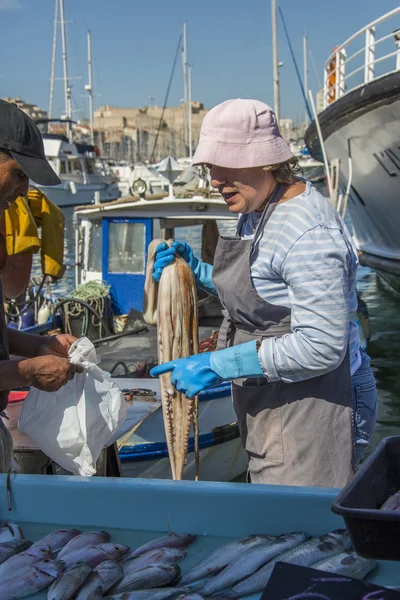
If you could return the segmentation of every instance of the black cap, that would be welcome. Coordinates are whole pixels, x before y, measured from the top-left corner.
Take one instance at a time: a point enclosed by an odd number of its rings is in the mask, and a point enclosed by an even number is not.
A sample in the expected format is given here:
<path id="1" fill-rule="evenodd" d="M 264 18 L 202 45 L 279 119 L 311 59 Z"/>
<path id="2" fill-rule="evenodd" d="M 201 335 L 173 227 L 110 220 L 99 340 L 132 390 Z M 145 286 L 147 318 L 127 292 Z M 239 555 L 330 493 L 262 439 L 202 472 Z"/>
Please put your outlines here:
<path id="1" fill-rule="evenodd" d="M 0 100 L 0 149 L 8 150 L 24 173 L 34 182 L 38 184 L 50 186 L 60 184 L 60 180 L 46 159 L 41 133 L 32 119 L 25 113 L 15 105 L 2 100 Z"/>

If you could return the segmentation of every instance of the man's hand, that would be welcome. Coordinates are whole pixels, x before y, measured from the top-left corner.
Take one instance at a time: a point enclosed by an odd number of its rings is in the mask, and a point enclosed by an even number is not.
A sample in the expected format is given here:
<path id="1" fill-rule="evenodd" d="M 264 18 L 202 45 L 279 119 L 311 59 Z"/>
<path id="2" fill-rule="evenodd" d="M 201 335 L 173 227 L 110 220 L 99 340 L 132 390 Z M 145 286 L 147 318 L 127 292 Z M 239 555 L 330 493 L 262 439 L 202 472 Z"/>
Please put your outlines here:
<path id="1" fill-rule="evenodd" d="M 53 392 L 58 390 L 74 378 L 75 373 L 83 373 L 83 368 L 79 365 L 71 364 L 68 359 L 55 356 L 40 356 L 35 358 L 22 361 L 19 364 L 19 369 L 22 376 L 28 385 L 32 385 L 42 391 Z"/>
<path id="2" fill-rule="evenodd" d="M 68 357 L 68 352 L 71 345 L 78 339 L 73 336 L 69 334 L 60 334 L 55 336 L 47 336 L 41 344 L 39 350 L 39 355 L 52 355 L 65 358 Z"/>

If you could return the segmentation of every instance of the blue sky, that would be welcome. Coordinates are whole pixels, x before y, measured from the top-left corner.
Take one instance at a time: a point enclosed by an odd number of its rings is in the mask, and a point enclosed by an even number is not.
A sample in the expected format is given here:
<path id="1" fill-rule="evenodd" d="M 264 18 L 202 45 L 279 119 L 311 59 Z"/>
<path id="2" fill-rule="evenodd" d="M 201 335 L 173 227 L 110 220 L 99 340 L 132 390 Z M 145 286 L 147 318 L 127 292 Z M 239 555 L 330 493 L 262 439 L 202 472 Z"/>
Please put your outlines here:
<path id="1" fill-rule="evenodd" d="M 70 76 L 84 77 L 72 81 L 75 113 L 75 119 L 87 113 L 88 101 L 83 97 L 87 74 L 86 25 L 92 30 L 95 97 L 95 107 L 107 104 L 119 106 L 143 106 L 148 104 L 150 96 L 158 106 L 163 104 L 174 55 L 183 21 L 188 23 L 188 60 L 192 66 L 192 99 L 201 101 L 209 108 L 230 97 L 254 97 L 273 105 L 270 0 L 156 0 L 65 0 L 66 19 L 73 22 L 67 23 L 67 39 Z M 54 0 L 0 0 L 0 97 L 18 96 L 47 110 L 53 33 Z M 302 71 L 302 37 L 306 31 L 318 74 L 322 80 L 323 64 L 335 45 L 341 43 L 357 30 L 397 6 L 398 2 L 390 0 L 313 0 L 280 0 L 295 53 Z M 279 58 L 285 65 L 280 69 L 281 85 L 281 116 L 300 119 L 304 112 L 301 94 L 282 27 L 279 20 Z M 175 73 L 168 104 L 177 105 L 183 96 L 182 68 L 180 58 Z M 54 112 L 58 116 L 63 110 L 63 83 L 56 80 Z M 312 63 L 309 58 L 309 87 L 315 92 L 318 86 Z M 56 76 L 62 77 L 61 36 L 59 32 Z"/>

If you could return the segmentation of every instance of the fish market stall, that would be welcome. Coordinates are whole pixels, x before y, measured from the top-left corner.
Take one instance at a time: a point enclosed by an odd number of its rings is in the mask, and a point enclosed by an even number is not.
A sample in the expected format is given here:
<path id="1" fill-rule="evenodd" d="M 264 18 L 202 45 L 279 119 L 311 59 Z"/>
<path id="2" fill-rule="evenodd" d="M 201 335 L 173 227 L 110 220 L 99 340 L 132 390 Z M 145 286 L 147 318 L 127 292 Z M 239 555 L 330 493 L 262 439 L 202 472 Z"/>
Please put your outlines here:
<path id="1" fill-rule="evenodd" d="M 138 555 L 143 559 L 142 551 L 134 552 L 137 548 L 161 536 L 166 536 L 170 530 L 185 535 L 172 544 L 168 536 L 169 544 L 187 555 L 179 560 L 179 567 L 184 579 L 188 572 L 201 561 L 209 557 L 214 550 L 232 541 L 252 535 L 268 534 L 274 536 L 301 531 L 308 536 L 320 536 L 344 526 L 342 518 L 332 513 L 330 507 L 338 490 L 319 488 L 302 488 L 222 483 L 106 478 L 53 477 L 22 475 L 11 475 L 7 492 L 7 475 L 0 475 L 0 520 L 11 520 L 20 527 L 26 539 L 36 542 L 57 529 L 97 532 L 101 540 L 108 539 L 101 548 L 123 567 Z M 397 563 L 385 561 L 378 564 L 367 577 L 369 581 L 382 585 L 400 587 L 400 571 Z M 165 565 L 151 568 L 158 577 L 172 570 Z M 43 600 L 48 597 L 46 590 L 30 597 L 36 600 Z M 107 595 L 113 594 L 122 583 L 115 583 Z M 84 562 L 90 560 L 81 553 L 74 557 Z M 3 579 L 0 583 L 4 599 L 6 586 Z M 92 551 L 91 565 L 99 564 Z M 67 562 L 74 562 L 65 548 L 61 553 L 70 557 Z M 171 597 L 177 597 L 181 592 L 176 590 Z M 69 532 L 68 537 L 76 536 L 77 532 Z M 175 582 L 165 583 L 161 585 L 174 586 Z M 158 548 L 153 541 L 152 548 Z M 169 550 L 163 553 L 175 554 Z M 192 540 L 188 534 L 197 538 Z"/>

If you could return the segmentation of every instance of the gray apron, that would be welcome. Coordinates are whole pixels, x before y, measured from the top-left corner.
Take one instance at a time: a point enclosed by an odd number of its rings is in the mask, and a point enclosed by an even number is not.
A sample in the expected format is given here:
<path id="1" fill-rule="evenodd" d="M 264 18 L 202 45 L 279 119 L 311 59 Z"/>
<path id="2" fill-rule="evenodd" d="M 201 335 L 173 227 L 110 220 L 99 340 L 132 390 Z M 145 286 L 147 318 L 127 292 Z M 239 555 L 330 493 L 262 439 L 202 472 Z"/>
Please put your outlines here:
<path id="1" fill-rule="evenodd" d="M 286 485 L 343 487 L 354 475 L 354 450 L 351 382 L 349 352 L 336 369 L 326 374 L 295 383 L 268 382 L 267 378 L 248 378 L 236 379 L 232 384 L 232 394 L 235 411 L 237 415 L 242 443 L 248 454 L 249 462 L 249 474 L 251 482 Z M 261 217 L 253 239 L 241 240 L 239 230 L 236 238 L 220 237 L 216 251 L 213 270 L 213 280 L 223 307 L 224 320 L 220 330 L 218 345 L 219 349 L 256 339 L 261 340 L 291 333 L 291 312 L 289 308 L 268 303 L 259 296 L 252 284 L 250 260 L 255 245 L 262 236 L 266 225 L 287 186 L 278 183 Z"/>

